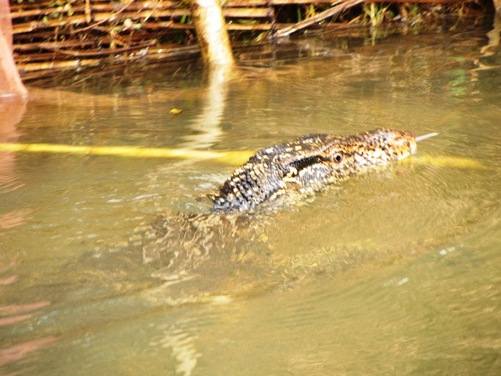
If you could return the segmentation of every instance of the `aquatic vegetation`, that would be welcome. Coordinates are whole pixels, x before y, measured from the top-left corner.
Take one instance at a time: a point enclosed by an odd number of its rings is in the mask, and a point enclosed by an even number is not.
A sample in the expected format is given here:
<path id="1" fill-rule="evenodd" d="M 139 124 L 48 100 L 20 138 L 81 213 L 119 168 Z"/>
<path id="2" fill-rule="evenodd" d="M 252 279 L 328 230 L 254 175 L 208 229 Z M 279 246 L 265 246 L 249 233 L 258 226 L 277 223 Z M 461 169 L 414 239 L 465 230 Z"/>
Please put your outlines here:
<path id="1" fill-rule="evenodd" d="M 370 25 L 373 28 L 379 27 L 387 18 L 391 20 L 393 15 L 391 11 L 388 10 L 391 5 L 386 5 L 386 6 L 375 3 L 371 3 L 369 4 L 364 4 L 363 11 L 364 9 L 364 17 L 367 18 Z"/>

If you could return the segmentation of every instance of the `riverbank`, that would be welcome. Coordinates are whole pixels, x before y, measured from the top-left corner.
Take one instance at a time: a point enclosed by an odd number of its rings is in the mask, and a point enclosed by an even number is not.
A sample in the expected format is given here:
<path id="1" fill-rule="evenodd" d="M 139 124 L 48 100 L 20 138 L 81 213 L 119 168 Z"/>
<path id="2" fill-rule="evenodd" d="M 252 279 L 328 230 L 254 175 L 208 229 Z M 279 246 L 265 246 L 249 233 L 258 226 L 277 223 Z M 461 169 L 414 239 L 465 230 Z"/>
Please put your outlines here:
<path id="1" fill-rule="evenodd" d="M 124 65 L 139 61 L 183 61 L 195 59 L 200 54 L 191 18 L 191 11 L 185 2 L 160 0 L 154 1 L 134 0 L 118 2 L 114 1 L 63 0 L 59 1 L 19 2 L 10 0 L 13 27 L 15 60 L 24 81 L 28 82 L 62 70 L 80 70 L 105 64 Z M 437 25 L 452 17 L 459 21 L 478 19 L 488 13 L 490 2 L 437 0 L 401 0 L 367 2 L 356 0 L 229 0 L 223 4 L 223 11 L 234 49 L 238 51 L 250 45 L 254 46 L 273 41 L 280 37 L 294 36 L 313 29 L 322 29 L 344 33 L 376 30 L 382 27 L 399 27 L 414 31 L 428 25 Z"/>

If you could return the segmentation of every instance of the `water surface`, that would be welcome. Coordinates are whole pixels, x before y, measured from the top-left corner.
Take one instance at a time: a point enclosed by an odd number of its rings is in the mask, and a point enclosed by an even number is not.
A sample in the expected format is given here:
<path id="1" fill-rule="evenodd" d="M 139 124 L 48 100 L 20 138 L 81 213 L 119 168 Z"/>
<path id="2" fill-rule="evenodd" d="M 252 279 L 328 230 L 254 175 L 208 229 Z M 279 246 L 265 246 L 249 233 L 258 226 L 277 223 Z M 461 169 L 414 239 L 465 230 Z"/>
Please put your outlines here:
<path id="1" fill-rule="evenodd" d="M 501 53 L 489 25 L 439 33 L 388 37 L 373 44 L 369 38 L 336 39 L 330 34 L 297 43 L 278 60 L 256 61 L 249 55 L 239 77 L 216 84 L 194 68 L 177 71 L 160 66 L 138 73 L 105 74 L 93 79 L 78 77 L 50 91 L 37 90 L 37 98 L 25 107 L 13 104 L 3 107 L 1 141 L 82 145 L 131 145 L 153 147 L 186 147 L 204 150 L 252 150 L 309 133 L 352 134 L 379 127 L 403 128 L 417 133 L 440 132 L 440 136 L 419 144 L 420 155 L 469 158 L 483 165 L 482 169 L 415 163 L 404 163 L 348 181 L 297 207 L 274 213 L 263 238 L 245 261 L 215 253 L 214 259 L 185 283 L 168 284 L 126 243 L 137 226 L 152 221 L 157 213 L 200 212 L 207 208 L 203 197 L 230 175 L 234 167 L 217 162 L 37 154 L 0 154 L 0 367 L 3 374 L 72 375 L 144 374 L 159 375 L 360 375 L 413 374 L 496 375 L 501 372 L 501 258 L 499 253 L 501 240 Z M 174 107 L 184 111 L 176 117 L 168 112 Z"/>

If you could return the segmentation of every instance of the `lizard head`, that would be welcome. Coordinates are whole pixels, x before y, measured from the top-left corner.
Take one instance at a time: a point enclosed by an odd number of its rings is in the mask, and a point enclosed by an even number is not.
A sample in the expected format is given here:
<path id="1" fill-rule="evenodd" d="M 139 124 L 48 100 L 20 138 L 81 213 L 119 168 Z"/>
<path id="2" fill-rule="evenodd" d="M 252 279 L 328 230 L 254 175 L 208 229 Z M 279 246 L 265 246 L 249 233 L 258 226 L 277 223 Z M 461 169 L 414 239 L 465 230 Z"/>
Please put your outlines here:
<path id="1" fill-rule="evenodd" d="M 289 143 L 275 145 L 258 151 L 246 164 L 236 170 L 233 174 L 223 185 L 213 199 L 213 209 L 217 211 L 244 211 L 253 209 L 265 202 L 272 201 L 291 192 L 308 194 L 320 190 L 327 185 L 341 181 L 379 166 L 384 166 L 407 157 L 416 152 L 416 139 L 411 133 L 399 130 L 378 129 L 352 136 L 340 137 L 326 134 L 303 136 Z"/>
<path id="2" fill-rule="evenodd" d="M 334 179 L 340 179 L 363 172 L 379 166 L 385 166 L 392 162 L 404 159 L 416 152 L 416 140 L 414 135 L 406 131 L 387 129 L 378 129 L 352 136 L 336 138 L 329 142 L 327 147 L 320 153 L 321 157 L 330 168 Z"/>

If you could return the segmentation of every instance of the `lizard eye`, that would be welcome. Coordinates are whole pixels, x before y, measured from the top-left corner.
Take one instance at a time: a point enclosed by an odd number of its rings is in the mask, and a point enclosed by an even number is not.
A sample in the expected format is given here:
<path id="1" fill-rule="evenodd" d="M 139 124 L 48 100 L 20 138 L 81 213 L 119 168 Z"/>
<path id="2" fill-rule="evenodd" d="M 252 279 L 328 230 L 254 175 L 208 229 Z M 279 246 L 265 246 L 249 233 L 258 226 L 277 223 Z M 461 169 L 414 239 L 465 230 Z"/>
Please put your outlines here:
<path id="1" fill-rule="evenodd" d="M 335 154 L 333 160 L 338 163 L 339 163 L 343 160 L 343 156 L 340 154 Z"/>

